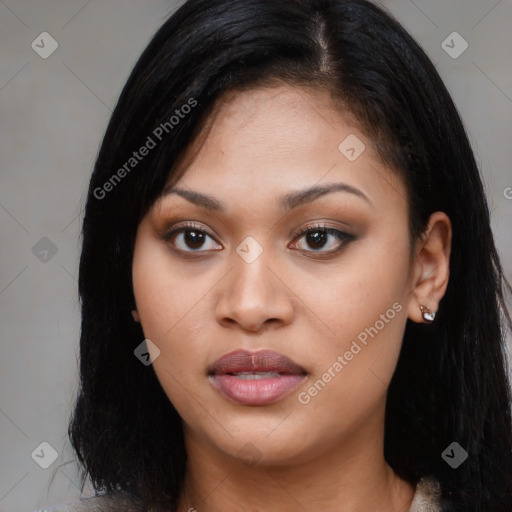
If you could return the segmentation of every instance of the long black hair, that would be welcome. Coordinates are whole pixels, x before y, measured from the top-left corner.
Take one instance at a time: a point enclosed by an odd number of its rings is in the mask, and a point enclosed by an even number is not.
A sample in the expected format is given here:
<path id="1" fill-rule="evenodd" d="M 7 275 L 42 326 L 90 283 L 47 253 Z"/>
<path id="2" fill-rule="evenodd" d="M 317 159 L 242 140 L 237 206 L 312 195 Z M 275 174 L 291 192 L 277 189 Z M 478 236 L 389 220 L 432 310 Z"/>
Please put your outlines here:
<path id="1" fill-rule="evenodd" d="M 142 54 L 123 89 L 103 139 L 89 187 L 82 233 L 83 243 L 79 269 L 79 293 L 81 301 L 80 384 L 69 428 L 71 443 L 82 466 L 82 486 L 89 476 L 97 492 L 126 490 L 141 498 L 147 506 L 165 505 L 174 511 L 184 481 L 186 458 L 181 419 L 161 387 L 151 366 L 142 365 L 133 352 L 144 338 L 140 324 L 133 322 L 130 312 L 135 305 L 131 277 L 132 257 L 137 226 L 161 192 L 169 176 L 178 179 L 177 163 L 213 113 L 215 102 L 228 92 L 285 83 L 330 92 L 335 107 L 351 112 L 372 143 L 379 158 L 402 177 L 408 192 L 411 241 L 421 235 L 432 212 L 441 210 L 451 218 L 453 233 L 449 283 L 434 325 L 417 324 L 408 320 L 398 363 L 388 391 L 385 430 L 385 458 L 396 473 L 414 485 L 424 476 L 433 476 L 440 482 L 447 511 L 512 511 L 512 427 L 503 330 L 511 322 L 504 295 L 512 289 L 505 280 L 491 231 L 489 213 L 477 165 L 456 107 L 438 74 L 423 50 L 391 15 L 367 0 L 188 0 L 163 24 Z M 440 455 L 454 441 L 467 451 L 468 459 L 455 470 Z"/>

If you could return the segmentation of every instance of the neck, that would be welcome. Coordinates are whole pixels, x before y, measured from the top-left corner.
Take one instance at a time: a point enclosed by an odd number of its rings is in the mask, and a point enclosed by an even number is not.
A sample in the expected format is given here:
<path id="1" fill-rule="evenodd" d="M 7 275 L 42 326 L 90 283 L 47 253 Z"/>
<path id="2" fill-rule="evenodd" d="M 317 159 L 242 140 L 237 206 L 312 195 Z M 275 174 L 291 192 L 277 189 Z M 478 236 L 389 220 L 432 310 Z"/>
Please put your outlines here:
<path id="1" fill-rule="evenodd" d="M 299 510 L 321 510 L 325 512 L 405 512 L 409 509 L 414 493 L 413 487 L 395 474 L 385 461 L 383 454 L 383 434 L 377 437 L 375 425 L 367 424 L 339 443 L 314 456 L 308 455 L 289 463 L 260 461 L 253 465 L 246 465 L 234 457 L 227 455 L 190 432 L 186 432 L 186 444 L 188 457 L 186 481 L 177 512 L 233 512 L 243 510 L 269 510 L 269 503 L 273 512 L 295 512 Z"/>

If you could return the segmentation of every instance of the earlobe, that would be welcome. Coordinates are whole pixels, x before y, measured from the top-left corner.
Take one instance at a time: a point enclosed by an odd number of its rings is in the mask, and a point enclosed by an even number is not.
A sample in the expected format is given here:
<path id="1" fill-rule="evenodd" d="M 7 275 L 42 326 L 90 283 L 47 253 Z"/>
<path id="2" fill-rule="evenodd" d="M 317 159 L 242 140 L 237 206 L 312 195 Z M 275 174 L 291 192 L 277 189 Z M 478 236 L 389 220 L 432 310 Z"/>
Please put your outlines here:
<path id="1" fill-rule="evenodd" d="M 131 312 L 133 319 L 135 322 L 139 322 L 140 324 L 140 318 L 137 310 L 133 309 Z"/>
<path id="2" fill-rule="evenodd" d="M 452 234 L 451 223 L 447 215 L 443 212 L 435 212 L 430 217 L 428 225 L 423 236 L 417 243 L 412 286 L 413 288 L 411 300 L 409 306 L 408 317 L 413 321 L 419 323 L 432 323 L 439 308 L 439 303 L 446 291 L 448 284 Z"/>

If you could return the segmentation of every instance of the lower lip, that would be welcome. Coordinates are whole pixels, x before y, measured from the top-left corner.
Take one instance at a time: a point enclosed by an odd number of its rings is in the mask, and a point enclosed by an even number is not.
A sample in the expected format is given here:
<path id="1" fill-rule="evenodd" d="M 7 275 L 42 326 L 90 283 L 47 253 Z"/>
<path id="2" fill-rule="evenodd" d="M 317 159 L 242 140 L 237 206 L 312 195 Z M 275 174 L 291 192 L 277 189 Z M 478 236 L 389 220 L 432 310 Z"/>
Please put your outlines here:
<path id="1" fill-rule="evenodd" d="M 290 374 L 284 374 L 279 377 L 275 377 L 249 380 L 236 377 L 232 375 L 223 374 L 221 375 L 213 375 L 209 377 L 216 389 L 222 394 L 237 403 L 244 405 L 265 405 L 273 403 L 282 398 L 289 393 L 303 381 L 305 377 L 304 375 Z"/>

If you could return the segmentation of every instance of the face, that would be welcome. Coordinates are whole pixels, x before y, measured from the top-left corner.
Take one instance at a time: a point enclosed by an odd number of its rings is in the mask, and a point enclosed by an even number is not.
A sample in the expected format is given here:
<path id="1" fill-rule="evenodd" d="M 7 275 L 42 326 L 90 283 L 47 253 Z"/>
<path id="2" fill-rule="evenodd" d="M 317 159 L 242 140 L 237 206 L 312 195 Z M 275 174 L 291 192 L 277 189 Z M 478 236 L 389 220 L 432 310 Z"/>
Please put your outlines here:
<path id="1" fill-rule="evenodd" d="M 338 450 L 355 450 L 383 433 L 385 395 L 398 358 L 412 294 L 407 197 L 403 181 L 372 154 L 372 142 L 363 135 L 348 114 L 340 114 L 327 94 L 286 86 L 235 93 L 219 104 L 211 129 L 185 173 L 157 202 L 138 226 L 133 263 L 133 283 L 138 315 L 146 338 L 152 341 L 153 368 L 167 396 L 182 417 L 188 450 L 199 446 L 228 460 L 251 458 L 270 465 L 297 463 Z"/>

